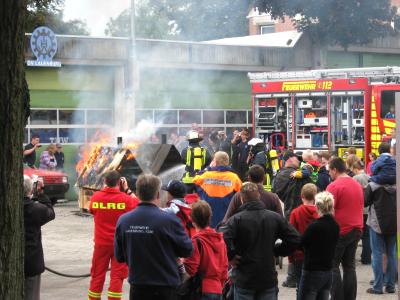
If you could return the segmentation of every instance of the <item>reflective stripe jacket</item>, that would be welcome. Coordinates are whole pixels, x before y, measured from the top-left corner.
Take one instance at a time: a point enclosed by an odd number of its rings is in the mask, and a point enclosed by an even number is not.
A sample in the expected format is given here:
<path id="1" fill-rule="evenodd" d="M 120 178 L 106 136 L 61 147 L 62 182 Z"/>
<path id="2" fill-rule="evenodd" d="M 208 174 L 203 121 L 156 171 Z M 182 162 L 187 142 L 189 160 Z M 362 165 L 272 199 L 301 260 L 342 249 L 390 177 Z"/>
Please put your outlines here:
<path id="1" fill-rule="evenodd" d="M 114 236 L 116 224 L 121 215 L 135 208 L 138 204 L 139 200 L 131 197 L 115 188 L 106 187 L 100 191 L 94 193 L 91 199 L 89 210 L 94 216 L 94 241 L 96 245 L 102 245 L 113 246 L 114 242 Z"/>
<path id="2" fill-rule="evenodd" d="M 230 167 L 218 166 L 210 169 L 202 174 L 195 177 L 193 181 L 197 188 L 200 198 L 208 202 L 212 209 L 212 214 L 211 227 L 215 228 L 223 218 L 234 194 L 240 190 L 242 183 L 238 176 L 234 173 Z"/>

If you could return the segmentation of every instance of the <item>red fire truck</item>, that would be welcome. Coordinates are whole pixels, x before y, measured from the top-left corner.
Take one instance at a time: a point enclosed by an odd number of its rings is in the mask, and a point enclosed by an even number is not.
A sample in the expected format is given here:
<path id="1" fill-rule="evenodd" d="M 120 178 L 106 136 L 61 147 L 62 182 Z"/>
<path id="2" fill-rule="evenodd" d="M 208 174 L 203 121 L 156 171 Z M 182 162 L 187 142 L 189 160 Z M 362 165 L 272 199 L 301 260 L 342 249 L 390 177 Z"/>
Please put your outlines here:
<path id="1" fill-rule="evenodd" d="M 249 73 L 252 89 L 253 124 L 254 136 L 259 137 L 274 148 L 292 148 L 298 150 L 305 149 L 335 151 L 342 157 L 350 146 L 357 148 L 357 155 L 367 160 L 368 153 L 377 151 L 378 146 L 383 139 L 390 137 L 395 127 L 395 95 L 400 89 L 400 67 L 380 67 L 374 68 L 334 69 L 285 72 L 255 73 Z"/>

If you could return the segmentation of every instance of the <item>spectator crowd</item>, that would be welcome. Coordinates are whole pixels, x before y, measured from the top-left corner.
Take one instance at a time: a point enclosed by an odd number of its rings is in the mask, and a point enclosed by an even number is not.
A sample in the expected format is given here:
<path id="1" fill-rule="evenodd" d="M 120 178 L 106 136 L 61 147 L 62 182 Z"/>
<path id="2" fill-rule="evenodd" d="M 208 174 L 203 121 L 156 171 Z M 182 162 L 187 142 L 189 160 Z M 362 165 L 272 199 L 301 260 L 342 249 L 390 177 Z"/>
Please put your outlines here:
<path id="1" fill-rule="evenodd" d="M 379 147 L 379 155 L 369 154 L 371 163 L 366 164 L 350 150 L 345 159 L 327 153 L 308 150 L 298 153 L 288 150 L 281 151 L 275 158 L 264 143 L 251 144 L 249 130 L 234 131 L 231 139 L 223 132 L 217 132 L 211 147 L 203 145 L 201 133 L 193 132 L 188 135 L 188 145 L 182 148 L 182 160 L 186 167 L 181 181 L 175 179 L 163 186 L 157 176 L 145 174 L 138 177 L 135 190 L 130 190 L 125 179 L 116 171 L 105 173 L 105 187 L 92 195 L 89 211 L 94 215 L 94 244 L 90 286 L 88 292 L 89 300 L 101 299 L 107 270 L 111 265 L 110 282 L 107 293 L 109 299 L 122 299 L 122 282 L 127 278 L 130 285 L 130 299 L 278 299 L 279 289 L 276 267 L 282 258 L 288 256 L 289 263 L 287 277 L 281 284 L 285 287 L 296 288 L 297 299 L 327 299 L 354 300 L 357 294 L 356 251 L 360 240 L 362 244 L 361 263 L 371 265 L 374 277 L 367 292 L 371 294 L 394 293 L 397 277 L 396 238 L 396 164 L 389 144 L 383 142 Z M 24 183 L 25 218 L 31 218 L 33 228 L 26 228 L 26 240 L 40 240 L 40 226 L 54 218 L 54 210 L 43 200 L 33 207 L 32 188 L 27 177 Z M 26 275 L 28 299 L 40 299 L 40 275 L 44 268 L 40 265 Z M 40 159 L 41 166 L 55 168 L 57 148 L 50 145 Z M 24 153 L 28 163 L 38 144 L 33 141 Z M 41 210 L 43 218 L 33 217 L 33 209 Z M 277 171 L 273 167 L 275 159 L 279 167 Z M 37 260 L 44 260 L 42 251 Z M 27 248 L 27 253 L 34 253 Z"/>

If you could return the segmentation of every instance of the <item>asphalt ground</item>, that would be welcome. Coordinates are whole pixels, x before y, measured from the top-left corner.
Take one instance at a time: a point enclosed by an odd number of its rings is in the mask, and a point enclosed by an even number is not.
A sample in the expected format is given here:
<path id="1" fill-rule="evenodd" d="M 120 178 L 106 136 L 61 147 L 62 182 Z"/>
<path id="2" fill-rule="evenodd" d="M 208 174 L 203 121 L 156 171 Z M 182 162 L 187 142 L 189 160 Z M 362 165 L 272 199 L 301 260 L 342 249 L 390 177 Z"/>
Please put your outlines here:
<path id="1" fill-rule="evenodd" d="M 79 210 L 76 202 L 62 203 L 55 206 L 56 215 L 56 219 L 42 227 L 45 264 L 52 269 L 64 273 L 75 275 L 86 274 L 90 272 L 91 261 L 93 246 L 93 218 L 90 216 L 80 216 L 76 214 Z M 41 297 L 42 300 L 70 300 L 87 299 L 87 290 L 89 286 L 89 278 L 68 278 L 59 276 L 46 271 L 42 274 Z M 359 261 L 361 247 L 358 247 L 357 260 L 358 299 L 376 299 L 383 298 L 388 300 L 393 299 L 397 299 L 397 294 L 372 295 L 365 292 L 370 287 L 369 282 L 373 277 L 371 265 L 362 265 Z M 295 299 L 295 289 L 282 287 L 281 284 L 285 280 L 287 269 L 287 259 L 284 259 L 283 270 L 278 269 L 279 289 L 279 299 Z M 129 299 L 129 285 L 125 280 L 123 290 L 123 299 Z M 103 299 L 107 299 L 106 294 L 109 282 L 107 277 L 103 293 Z"/>

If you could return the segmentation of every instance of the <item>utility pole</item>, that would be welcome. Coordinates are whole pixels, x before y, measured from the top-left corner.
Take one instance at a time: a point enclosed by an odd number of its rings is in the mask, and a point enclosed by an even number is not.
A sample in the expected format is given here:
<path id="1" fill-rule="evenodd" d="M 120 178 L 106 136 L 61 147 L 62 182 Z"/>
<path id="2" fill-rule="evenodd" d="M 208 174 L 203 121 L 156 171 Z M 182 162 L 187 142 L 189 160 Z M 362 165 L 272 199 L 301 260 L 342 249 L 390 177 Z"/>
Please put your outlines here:
<path id="1" fill-rule="evenodd" d="M 136 98 L 138 96 L 136 95 L 138 87 L 138 78 L 139 72 L 137 64 L 136 47 L 136 37 L 135 14 L 135 0 L 131 0 L 130 28 L 130 52 L 128 73 L 128 96 L 126 100 L 130 102 L 128 106 L 129 108 L 129 112 L 131 122 L 130 122 L 133 127 L 135 123 Z"/>

